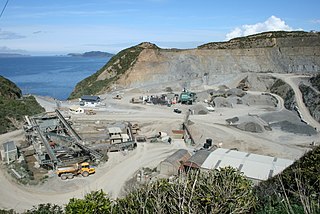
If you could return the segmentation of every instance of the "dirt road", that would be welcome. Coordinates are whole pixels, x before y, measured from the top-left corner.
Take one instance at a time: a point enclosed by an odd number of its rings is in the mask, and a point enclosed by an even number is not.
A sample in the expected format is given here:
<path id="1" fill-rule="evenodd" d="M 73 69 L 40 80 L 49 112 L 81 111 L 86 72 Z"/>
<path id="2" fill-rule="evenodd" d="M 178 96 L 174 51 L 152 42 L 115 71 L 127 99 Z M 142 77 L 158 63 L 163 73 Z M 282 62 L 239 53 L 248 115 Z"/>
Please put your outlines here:
<path id="1" fill-rule="evenodd" d="M 303 98 L 301 92 L 299 88 L 299 78 L 303 77 L 307 77 L 304 75 L 299 75 L 281 74 L 274 74 L 272 75 L 280 79 L 289 84 L 293 90 L 295 94 L 295 97 L 296 103 L 303 118 L 309 125 L 317 129 L 318 130 L 320 130 L 320 125 L 311 115 L 308 109 L 305 105 L 303 101 Z"/>

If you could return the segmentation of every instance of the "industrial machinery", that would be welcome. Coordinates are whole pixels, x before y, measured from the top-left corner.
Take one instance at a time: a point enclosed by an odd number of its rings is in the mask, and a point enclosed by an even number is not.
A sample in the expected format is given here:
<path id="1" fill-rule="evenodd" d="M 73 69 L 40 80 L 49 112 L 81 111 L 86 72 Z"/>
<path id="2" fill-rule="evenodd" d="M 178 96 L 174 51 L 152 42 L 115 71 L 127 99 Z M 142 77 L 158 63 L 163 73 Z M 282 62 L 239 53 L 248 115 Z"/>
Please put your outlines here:
<path id="1" fill-rule="evenodd" d="M 193 101 L 194 103 L 196 99 L 196 93 L 192 92 L 190 92 L 184 89 L 181 93 L 179 98 L 179 102 L 180 100 L 181 104 L 185 104 L 192 105 Z"/>
<path id="2" fill-rule="evenodd" d="M 58 167 L 56 171 L 56 172 L 58 175 L 62 180 L 71 179 L 75 176 L 80 175 L 80 174 L 84 177 L 86 177 L 90 175 L 95 173 L 95 168 L 91 167 L 88 162 L 83 162 L 85 163 L 71 165 L 71 166 L 62 167 Z"/>

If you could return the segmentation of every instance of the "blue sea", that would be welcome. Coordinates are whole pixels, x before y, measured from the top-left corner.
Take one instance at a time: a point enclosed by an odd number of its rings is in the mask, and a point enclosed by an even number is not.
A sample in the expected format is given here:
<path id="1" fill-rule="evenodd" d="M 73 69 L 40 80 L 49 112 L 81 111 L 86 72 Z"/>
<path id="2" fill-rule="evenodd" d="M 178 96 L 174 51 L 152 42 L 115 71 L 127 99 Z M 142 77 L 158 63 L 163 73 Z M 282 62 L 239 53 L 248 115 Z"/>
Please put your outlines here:
<path id="1" fill-rule="evenodd" d="M 1 75 L 13 82 L 22 90 L 23 94 L 30 94 L 48 96 L 61 100 L 66 100 L 78 82 L 91 75 L 104 66 L 110 58 L 78 57 L 56 56 L 47 56 L 43 57 L 7 57 L 0 58 L 0 75 Z"/>

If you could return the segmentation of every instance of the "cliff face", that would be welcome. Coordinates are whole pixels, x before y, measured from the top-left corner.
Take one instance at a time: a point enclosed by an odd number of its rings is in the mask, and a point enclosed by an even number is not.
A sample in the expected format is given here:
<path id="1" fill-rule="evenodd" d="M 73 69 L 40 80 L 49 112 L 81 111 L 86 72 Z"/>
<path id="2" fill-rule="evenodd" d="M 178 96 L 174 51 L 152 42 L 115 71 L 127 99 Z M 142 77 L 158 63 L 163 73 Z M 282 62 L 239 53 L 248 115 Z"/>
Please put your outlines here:
<path id="1" fill-rule="evenodd" d="M 215 43 L 211 43 L 200 46 L 195 49 L 186 50 L 166 49 L 159 49 L 154 45 L 147 43 L 143 43 L 135 47 L 139 49 L 140 52 L 132 65 L 120 75 L 111 83 L 101 91 L 112 85 L 119 87 L 163 87 L 163 82 L 169 86 L 190 87 L 194 87 L 206 85 L 224 84 L 239 78 L 245 73 L 277 72 L 278 73 L 313 73 L 320 72 L 320 33 L 292 32 L 270 32 L 231 40 L 229 42 Z M 122 65 L 114 61 L 112 65 L 109 62 L 105 69 L 101 70 L 96 80 L 102 80 L 114 78 L 116 72 L 108 70 L 108 67 L 116 65 L 121 69 Z"/>

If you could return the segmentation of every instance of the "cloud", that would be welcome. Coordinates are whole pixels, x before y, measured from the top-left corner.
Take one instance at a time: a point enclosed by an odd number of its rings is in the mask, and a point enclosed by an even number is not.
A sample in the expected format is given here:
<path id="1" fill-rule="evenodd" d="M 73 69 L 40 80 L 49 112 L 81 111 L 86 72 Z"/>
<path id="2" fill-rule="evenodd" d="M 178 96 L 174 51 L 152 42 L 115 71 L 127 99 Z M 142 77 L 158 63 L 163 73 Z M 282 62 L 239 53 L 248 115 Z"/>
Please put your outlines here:
<path id="1" fill-rule="evenodd" d="M 7 31 L 3 31 L 0 27 L 0 40 L 7 40 L 20 39 L 25 38 L 25 36 L 17 34 L 13 32 Z"/>
<path id="2" fill-rule="evenodd" d="M 281 30 L 286 31 L 290 31 L 294 30 L 293 28 L 287 25 L 284 21 L 279 18 L 275 16 L 272 16 L 265 21 L 265 22 L 253 24 L 251 25 L 243 25 L 240 27 L 235 28 L 235 29 L 226 35 L 226 40 L 229 40 L 233 38 L 238 37 L 250 35 L 268 31 L 279 31 Z"/>
<path id="3" fill-rule="evenodd" d="M 312 23 L 316 24 L 320 24 L 320 19 L 316 19 L 318 20 L 312 20 Z"/>
<path id="4" fill-rule="evenodd" d="M 31 34 L 39 34 L 44 32 L 41 31 L 36 31 Z"/>

